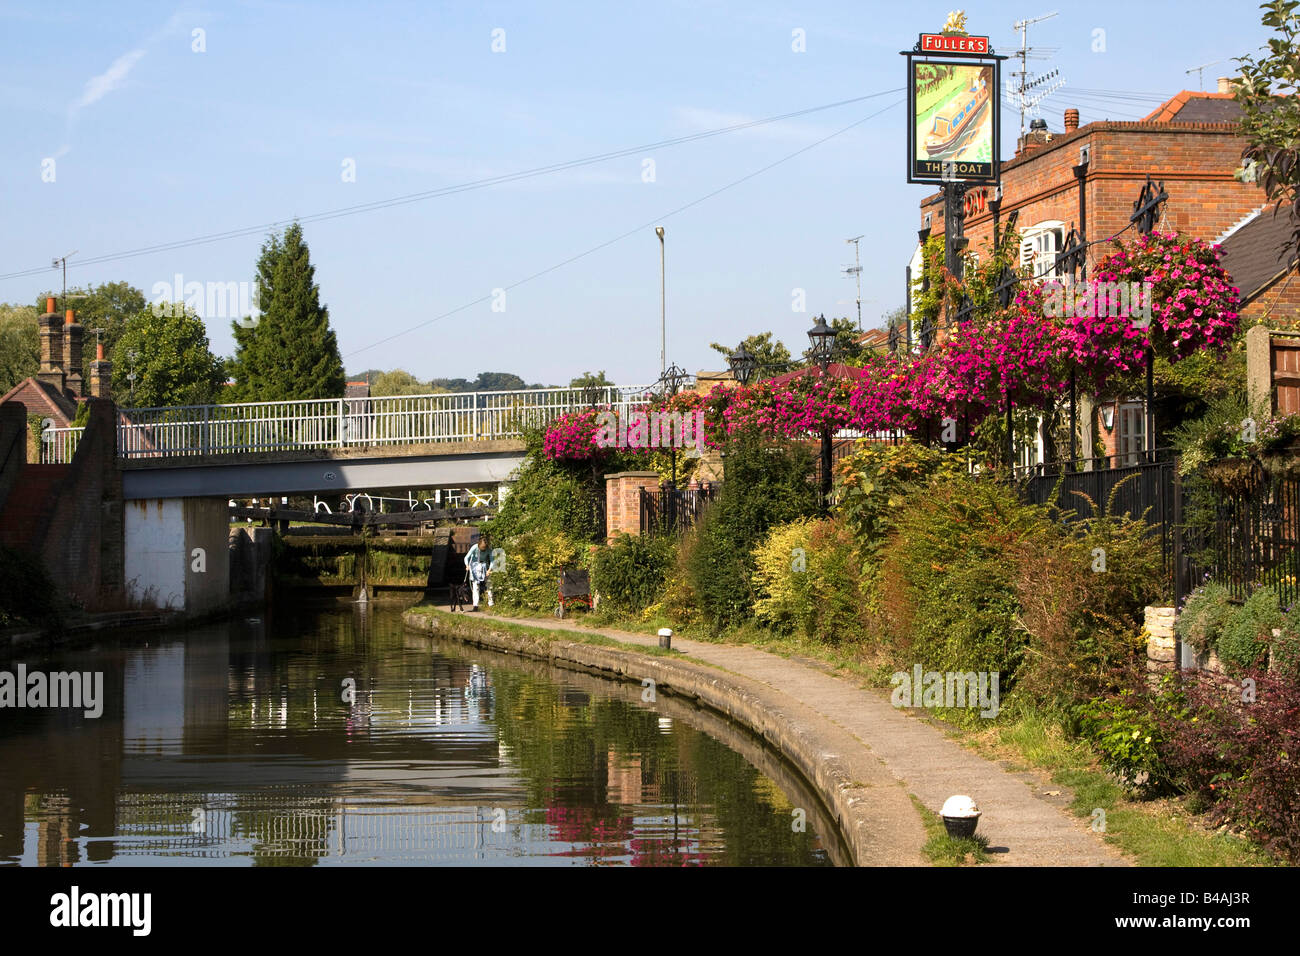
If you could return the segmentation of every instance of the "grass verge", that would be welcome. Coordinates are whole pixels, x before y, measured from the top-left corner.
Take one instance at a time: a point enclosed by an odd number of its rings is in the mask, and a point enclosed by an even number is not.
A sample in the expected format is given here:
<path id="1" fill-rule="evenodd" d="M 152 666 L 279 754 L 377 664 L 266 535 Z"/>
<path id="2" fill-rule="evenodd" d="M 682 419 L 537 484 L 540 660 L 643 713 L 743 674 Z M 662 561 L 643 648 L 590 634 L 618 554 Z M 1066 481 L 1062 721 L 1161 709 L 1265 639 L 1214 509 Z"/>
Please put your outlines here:
<path id="1" fill-rule="evenodd" d="M 928 838 L 921 850 L 933 866 L 943 867 L 974 865 L 990 862 L 987 840 L 978 834 L 969 838 L 955 838 L 948 834 L 941 817 L 930 810 L 914 795 L 908 794 L 922 819 Z"/>

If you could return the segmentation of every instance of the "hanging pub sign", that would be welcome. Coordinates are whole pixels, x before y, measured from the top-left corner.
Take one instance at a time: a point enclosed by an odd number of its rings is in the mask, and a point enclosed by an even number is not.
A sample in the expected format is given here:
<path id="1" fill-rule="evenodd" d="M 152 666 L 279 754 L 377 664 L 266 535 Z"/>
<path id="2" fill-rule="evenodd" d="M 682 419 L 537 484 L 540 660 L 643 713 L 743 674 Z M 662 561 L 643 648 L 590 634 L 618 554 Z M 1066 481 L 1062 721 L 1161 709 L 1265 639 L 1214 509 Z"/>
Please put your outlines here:
<path id="1" fill-rule="evenodd" d="M 908 183 L 996 183 L 999 179 L 1000 137 L 1000 64 L 1006 57 L 995 54 L 987 37 L 967 35 L 964 13 L 951 14 L 941 33 L 922 33 L 914 49 L 901 54 L 907 57 L 908 121 Z"/>

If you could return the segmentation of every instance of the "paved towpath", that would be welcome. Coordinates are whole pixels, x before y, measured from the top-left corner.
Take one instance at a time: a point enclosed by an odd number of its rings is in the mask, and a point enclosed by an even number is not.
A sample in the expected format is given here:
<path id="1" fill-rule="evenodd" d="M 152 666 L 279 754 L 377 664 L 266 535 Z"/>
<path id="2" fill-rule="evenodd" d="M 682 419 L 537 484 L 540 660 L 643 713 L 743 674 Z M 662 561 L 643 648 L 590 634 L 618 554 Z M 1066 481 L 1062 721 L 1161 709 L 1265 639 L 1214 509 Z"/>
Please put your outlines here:
<path id="1" fill-rule="evenodd" d="M 693 641 L 673 636 L 672 647 L 688 657 L 758 681 L 848 732 L 923 804 L 937 813 L 946 799 L 953 794 L 970 794 L 983 812 L 978 832 L 990 841 L 993 862 L 1010 865 L 1125 866 L 1130 861 L 1089 829 L 1089 819 L 1076 817 L 1066 808 L 1073 798 L 1066 789 L 1053 787 L 1050 795 L 1039 778 L 1029 773 L 1016 773 L 959 745 L 938 727 L 892 706 L 887 690 L 863 687 L 812 664 L 789 659 L 750 646 Z M 656 645 L 657 637 L 606 628 L 584 627 L 571 620 L 499 618 L 546 629 L 589 630 L 628 644 Z"/>

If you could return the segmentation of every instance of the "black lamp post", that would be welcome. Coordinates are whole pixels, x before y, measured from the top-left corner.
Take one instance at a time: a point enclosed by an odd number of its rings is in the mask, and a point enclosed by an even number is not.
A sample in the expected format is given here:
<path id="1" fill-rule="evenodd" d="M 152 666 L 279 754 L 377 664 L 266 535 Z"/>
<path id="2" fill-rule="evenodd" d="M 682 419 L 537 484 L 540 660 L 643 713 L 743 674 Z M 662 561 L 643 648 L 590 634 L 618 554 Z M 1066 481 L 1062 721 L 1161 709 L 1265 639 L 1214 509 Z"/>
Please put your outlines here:
<path id="1" fill-rule="evenodd" d="M 662 393 L 665 399 L 675 396 L 689 377 L 688 373 L 674 363 L 665 370 L 661 376 L 658 383 L 662 386 Z M 677 479 L 676 460 L 676 448 L 674 444 L 671 449 L 672 461 L 672 485 L 675 489 Z"/>
<path id="2" fill-rule="evenodd" d="M 827 325 L 823 314 L 817 318 L 814 325 L 807 333 L 811 344 L 810 357 L 824 375 L 834 356 L 836 331 Z M 831 487 L 831 445 L 832 437 L 830 428 L 824 425 L 821 430 L 821 495 L 824 506 L 828 506 Z"/>
<path id="3" fill-rule="evenodd" d="M 757 360 L 745 347 L 743 342 L 728 357 L 729 366 L 734 378 L 743 385 L 747 385 L 757 368 Z"/>

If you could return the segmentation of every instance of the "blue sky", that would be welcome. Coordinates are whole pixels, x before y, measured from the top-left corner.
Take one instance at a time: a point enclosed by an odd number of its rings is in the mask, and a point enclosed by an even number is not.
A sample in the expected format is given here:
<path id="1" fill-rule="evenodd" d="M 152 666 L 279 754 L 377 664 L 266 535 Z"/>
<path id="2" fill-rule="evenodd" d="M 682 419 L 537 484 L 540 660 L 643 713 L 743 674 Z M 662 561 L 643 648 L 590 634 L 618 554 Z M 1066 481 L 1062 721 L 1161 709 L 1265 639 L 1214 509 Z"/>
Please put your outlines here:
<path id="1" fill-rule="evenodd" d="M 454 194 L 303 225 L 348 370 L 402 367 L 423 378 L 512 370 L 530 381 L 563 383 L 585 370 L 603 369 L 620 384 L 651 382 L 659 372 L 659 248 L 653 225 L 666 229 L 668 357 L 691 371 L 721 366 L 708 344 L 770 329 L 797 352 L 813 316 L 854 313 L 850 237 L 861 235 L 864 328 L 902 301 L 924 187 L 905 183 L 902 50 L 943 23 L 954 2 L 867 3 L 661 2 L 650 4 L 491 3 L 69 3 L 0 5 L 0 102 L 8 134 L 0 140 L 0 275 L 45 267 L 39 274 L 0 279 L 0 301 L 27 302 L 60 281 L 49 260 L 70 251 L 69 285 L 125 279 L 150 294 L 158 282 L 249 282 L 266 231 L 78 267 L 78 260 L 253 227 L 583 158 L 873 94 L 888 95 L 742 131 Z M 1033 6 L 1020 2 L 967 5 L 969 32 L 990 35 L 998 53 L 1014 52 L 1014 21 L 1060 9 L 1059 16 L 1030 28 L 1030 47 L 1048 48 L 1029 68 L 1060 71 L 1067 84 L 1036 111 L 1059 131 L 1064 108 L 1078 106 L 1083 120 L 1141 118 L 1161 99 L 1200 84 L 1188 68 L 1255 50 L 1267 37 L 1253 4 L 1189 3 L 1106 2 Z M 228 319 L 207 316 L 209 338 L 219 355 L 234 350 Z M 1018 116 L 1004 108 L 1004 159 L 1012 149 Z M 1233 67 L 1226 61 L 1203 71 L 1206 90 Z M 806 290 L 806 313 L 791 309 L 794 289 Z M 504 311 L 492 311 L 492 292 L 505 287 Z M 805 50 L 794 51 L 794 30 L 803 30 Z"/>

